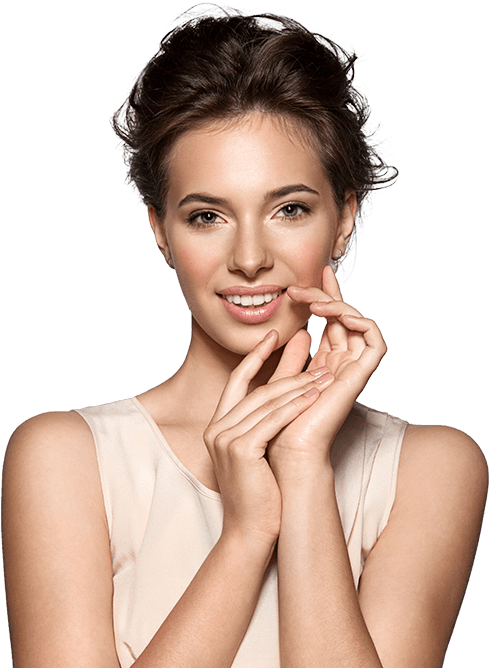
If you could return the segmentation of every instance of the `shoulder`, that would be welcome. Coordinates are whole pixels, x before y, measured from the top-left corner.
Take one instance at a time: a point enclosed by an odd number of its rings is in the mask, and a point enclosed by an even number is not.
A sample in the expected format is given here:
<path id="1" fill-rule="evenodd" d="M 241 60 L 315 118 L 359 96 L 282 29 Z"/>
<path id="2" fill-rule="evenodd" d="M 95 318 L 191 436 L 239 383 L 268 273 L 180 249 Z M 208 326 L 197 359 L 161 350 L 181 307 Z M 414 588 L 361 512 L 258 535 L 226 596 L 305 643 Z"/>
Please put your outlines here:
<path id="1" fill-rule="evenodd" d="M 78 452 L 88 454 L 93 447 L 93 440 L 89 426 L 79 414 L 73 411 L 67 412 L 51 412 L 38 415 L 28 419 L 15 430 L 11 437 L 6 450 L 6 466 L 13 460 L 22 460 L 32 458 L 48 458 L 53 455 L 60 456 L 70 456 Z"/>
<path id="2" fill-rule="evenodd" d="M 13 433 L 9 443 L 9 448 L 16 447 L 21 447 L 21 444 L 29 443 L 33 438 L 35 442 L 40 438 L 46 438 L 51 442 L 56 442 L 59 436 L 70 437 L 79 437 L 90 433 L 85 421 L 79 414 L 74 411 L 58 411 L 56 412 L 49 412 L 37 415 L 28 419 L 19 426 Z"/>
<path id="3" fill-rule="evenodd" d="M 31 418 L 18 427 L 10 439 L 4 465 L 2 507 L 2 533 L 8 609 L 14 665 L 52 665 L 55 654 L 59 665 L 78 664 L 116 666 L 112 624 L 112 570 L 109 533 L 95 448 L 90 429 L 82 417 L 74 412 L 52 412 Z"/>
<path id="4" fill-rule="evenodd" d="M 488 474 L 486 461 L 479 446 L 463 432 L 443 426 L 421 426 L 409 425 L 406 429 L 401 450 L 395 499 L 387 524 L 366 561 L 360 590 L 362 607 L 370 629 L 387 653 L 391 652 L 393 632 L 404 652 L 409 651 L 414 666 L 420 656 L 432 652 L 440 665 L 462 601 L 478 543 L 487 491 Z M 412 637 L 417 637 L 417 644 L 412 644 Z"/>
<path id="5" fill-rule="evenodd" d="M 473 557 L 481 527 L 488 487 L 488 467 L 480 447 L 467 434 L 449 427 L 408 425 L 404 437 L 400 457 L 397 486 L 394 503 L 388 525 L 392 531 L 396 528 L 419 538 L 437 533 L 441 544 L 447 549 L 458 543 Z"/>
<path id="6" fill-rule="evenodd" d="M 429 485 L 432 490 L 452 496 L 457 495 L 472 497 L 474 501 L 485 502 L 488 483 L 488 469 L 486 460 L 481 449 L 470 436 L 454 428 L 443 426 L 431 426 L 409 425 L 404 435 L 399 468 L 399 477 L 400 493 L 407 493 L 421 484 Z"/>
<path id="7" fill-rule="evenodd" d="M 91 430 L 86 422 L 77 412 L 51 412 L 38 415 L 27 420 L 14 431 L 7 446 L 3 472 L 3 489 L 4 499 L 19 504 L 21 500 L 32 503 L 48 497 L 54 502 L 54 496 L 59 495 L 59 501 L 64 494 L 65 500 L 85 497 L 87 503 L 95 499 L 98 508 L 100 497 L 100 481 L 96 454 Z"/>

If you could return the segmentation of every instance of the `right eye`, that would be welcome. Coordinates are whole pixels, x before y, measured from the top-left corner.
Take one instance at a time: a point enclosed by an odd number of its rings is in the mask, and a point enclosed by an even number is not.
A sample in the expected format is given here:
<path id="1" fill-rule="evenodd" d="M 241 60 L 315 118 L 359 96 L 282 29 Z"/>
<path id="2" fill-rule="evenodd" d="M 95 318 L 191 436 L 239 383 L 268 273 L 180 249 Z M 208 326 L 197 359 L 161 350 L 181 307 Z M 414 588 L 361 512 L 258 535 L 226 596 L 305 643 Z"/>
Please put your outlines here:
<path id="1" fill-rule="evenodd" d="M 193 213 L 188 216 L 187 221 L 190 225 L 199 226 L 209 226 L 213 225 L 217 223 L 225 222 L 218 214 L 210 210 L 205 210 L 203 211 L 198 211 Z"/>

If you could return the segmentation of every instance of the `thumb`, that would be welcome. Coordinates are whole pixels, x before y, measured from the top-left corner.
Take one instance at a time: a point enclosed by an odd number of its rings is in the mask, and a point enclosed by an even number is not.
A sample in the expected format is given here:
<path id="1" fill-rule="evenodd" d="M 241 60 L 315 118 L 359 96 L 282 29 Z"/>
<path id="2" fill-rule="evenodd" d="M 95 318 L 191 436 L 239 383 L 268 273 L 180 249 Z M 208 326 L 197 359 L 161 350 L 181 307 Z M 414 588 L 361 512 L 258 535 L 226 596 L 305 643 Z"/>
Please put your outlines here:
<path id="1" fill-rule="evenodd" d="M 301 328 L 289 341 L 286 345 L 283 352 L 279 363 L 274 373 L 270 379 L 269 383 L 283 378 L 293 376 L 301 373 L 307 361 L 311 343 L 311 338 L 308 332 Z"/>

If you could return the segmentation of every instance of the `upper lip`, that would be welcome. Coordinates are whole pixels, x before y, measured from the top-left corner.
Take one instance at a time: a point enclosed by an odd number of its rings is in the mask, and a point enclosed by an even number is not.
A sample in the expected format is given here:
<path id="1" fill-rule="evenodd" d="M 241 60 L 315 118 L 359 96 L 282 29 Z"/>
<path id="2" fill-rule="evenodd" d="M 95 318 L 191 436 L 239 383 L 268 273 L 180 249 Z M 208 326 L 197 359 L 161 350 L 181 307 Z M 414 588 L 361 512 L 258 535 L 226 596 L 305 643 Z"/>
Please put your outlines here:
<path id="1" fill-rule="evenodd" d="M 267 293 L 272 293 L 281 292 L 285 290 L 284 286 L 270 285 L 260 285 L 255 287 L 237 286 L 233 286 L 217 291 L 217 294 L 224 295 L 263 295 Z"/>

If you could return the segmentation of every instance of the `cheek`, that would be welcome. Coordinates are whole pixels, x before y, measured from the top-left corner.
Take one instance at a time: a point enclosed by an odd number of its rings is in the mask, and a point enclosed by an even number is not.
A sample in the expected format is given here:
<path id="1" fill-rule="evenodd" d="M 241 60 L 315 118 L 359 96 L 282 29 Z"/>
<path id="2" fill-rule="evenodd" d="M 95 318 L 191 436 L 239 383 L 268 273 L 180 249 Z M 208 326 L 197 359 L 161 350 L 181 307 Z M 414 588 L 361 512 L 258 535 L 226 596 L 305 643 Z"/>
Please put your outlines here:
<path id="1" fill-rule="evenodd" d="M 310 242 L 301 244 L 296 248 L 294 256 L 298 269 L 296 273 L 301 285 L 308 286 L 321 287 L 321 281 L 322 271 L 330 260 L 328 252 L 325 249 L 325 245 Z"/>
<path id="2" fill-rule="evenodd" d="M 187 244 L 181 247 L 177 245 L 174 249 L 173 255 L 177 274 L 183 289 L 196 285 L 201 286 L 205 285 L 212 274 L 218 262 L 217 258 L 210 248 L 202 248 L 202 244 Z"/>

